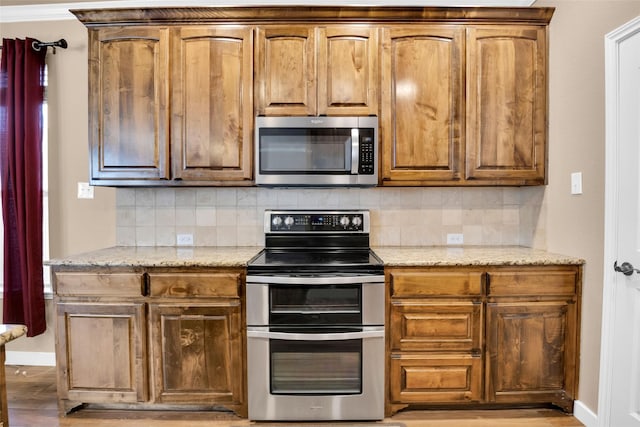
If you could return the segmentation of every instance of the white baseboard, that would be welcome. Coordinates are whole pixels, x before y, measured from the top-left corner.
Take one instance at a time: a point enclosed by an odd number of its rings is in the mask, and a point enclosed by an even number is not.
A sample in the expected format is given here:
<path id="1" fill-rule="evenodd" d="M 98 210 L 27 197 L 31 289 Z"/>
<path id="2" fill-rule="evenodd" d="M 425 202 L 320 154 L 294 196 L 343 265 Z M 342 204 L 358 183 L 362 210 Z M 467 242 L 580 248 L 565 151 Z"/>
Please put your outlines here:
<path id="1" fill-rule="evenodd" d="M 574 403 L 574 417 L 584 424 L 587 427 L 596 427 L 598 424 L 597 415 L 589 408 L 577 399 Z"/>
<path id="2" fill-rule="evenodd" d="M 31 366 L 56 366 L 55 353 L 53 352 L 37 352 L 15 351 L 6 351 L 6 365 Z"/>

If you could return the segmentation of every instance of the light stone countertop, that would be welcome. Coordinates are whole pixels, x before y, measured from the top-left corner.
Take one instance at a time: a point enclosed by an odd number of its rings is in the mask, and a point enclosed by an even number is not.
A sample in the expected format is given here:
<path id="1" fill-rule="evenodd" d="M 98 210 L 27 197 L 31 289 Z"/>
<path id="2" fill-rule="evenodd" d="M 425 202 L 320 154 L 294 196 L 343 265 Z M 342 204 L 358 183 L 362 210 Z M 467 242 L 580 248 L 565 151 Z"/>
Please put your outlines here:
<path id="1" fill-rule="evenodd" d="M 60 259 L 54 259 L 46 262 L 47 265 L 60 266 L 111 267 L 244 267 L 263 248 L 259 247 L 139 247 L 117 246 L 79 254 Z M 584 265 L 583 259 L 520 246 L 426 246 L 424 247 L 372 247 L 374 251 L 387 266 L 472 266 L 495 265 Z"/>
<path id="2" fill-rule="evenodd" d="M 459 247 L 447 246 L 427 246 L 423 247 L 373 247 L 374 252 L 380 257 L 386 266 L 473 266 L 496 265 L 580 265 L 586 263 L 583 259 L 520 246 L 463 246 Z"/>
<path id="3" fill-rule="evenodd" d="M 5 345 L 5 344 L 26 334 L 27 332 L 27 328 L 25 325 L 13 324 L 0 324 L 0 346 Z"/>
<path id="4" fill-rule="evenodd" d="M 53 259 L 46 262 L 47 265 L 58 266 L 122 267 L 245 267 L 248 261 L 263 248 L 259 247 L 152 247 L 117 246 L 79 254 L 60 259 Z"/>

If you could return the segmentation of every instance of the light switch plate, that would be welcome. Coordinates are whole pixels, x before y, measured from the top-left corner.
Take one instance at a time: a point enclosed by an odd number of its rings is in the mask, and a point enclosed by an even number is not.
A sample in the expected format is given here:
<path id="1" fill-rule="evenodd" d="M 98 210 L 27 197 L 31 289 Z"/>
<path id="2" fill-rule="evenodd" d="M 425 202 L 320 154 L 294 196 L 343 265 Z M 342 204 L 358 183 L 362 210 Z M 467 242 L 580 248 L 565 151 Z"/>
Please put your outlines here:
<path id="1" fill-rule="evenodd" d="M 573 172 L 575 173 L 571 173 L 571 194 L 575 195 L 580 194 L 582 194 L 582 173 L 580 172 Z"/>

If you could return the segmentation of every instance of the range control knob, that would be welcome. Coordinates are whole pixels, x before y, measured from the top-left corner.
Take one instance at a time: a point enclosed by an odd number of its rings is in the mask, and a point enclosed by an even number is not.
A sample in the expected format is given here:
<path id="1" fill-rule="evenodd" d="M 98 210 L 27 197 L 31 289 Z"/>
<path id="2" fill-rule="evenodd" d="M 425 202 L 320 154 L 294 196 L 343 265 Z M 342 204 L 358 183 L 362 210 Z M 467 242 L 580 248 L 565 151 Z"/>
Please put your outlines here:
<path id="1" fill-rule="evenodd" d="M 283 222 L 281 217 L 279 216 L 274 216 L 272 219 L 272 225 L 276 227 L 279 227 L 282 223 Z"/>
<path id="2" fill-rule="evenodd" d="M 358 216 L 354 216 L 351 221 L 352 223 L 355 227 L 359 227 L 362 223 L 362 218 Z"/>
<path id="3" fill-rule="evenodd" d="M 345 229 L 350 224 L 350 220 L 349 219 L 347 216 L 344 216 L 340 218 L 340 225 L 342 225 Z"/>
<path id="4" fill-rule="evenodd" d="M 287 216 L 284 221 L 284 223 L 287 227 L 291 227 L 294 223 L 294 218 L 291 216 Z"/>

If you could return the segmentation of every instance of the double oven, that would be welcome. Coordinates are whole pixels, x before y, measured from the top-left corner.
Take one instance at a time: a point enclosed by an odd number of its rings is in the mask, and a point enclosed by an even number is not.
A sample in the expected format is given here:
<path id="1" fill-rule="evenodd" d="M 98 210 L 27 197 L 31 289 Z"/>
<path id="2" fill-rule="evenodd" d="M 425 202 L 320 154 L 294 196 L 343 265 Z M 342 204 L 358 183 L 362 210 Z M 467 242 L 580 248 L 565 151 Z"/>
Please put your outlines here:
<path id="1" fill-rule="evenodd" d="M 385 296 L 383 264 L 369 247 L 370 220 L 368 211 L 265 211 L 265 249 L 249 262 L 247 280 L 248 417 L 254 420 L 375 420 L 384 418 L 384 302 Z"/>

